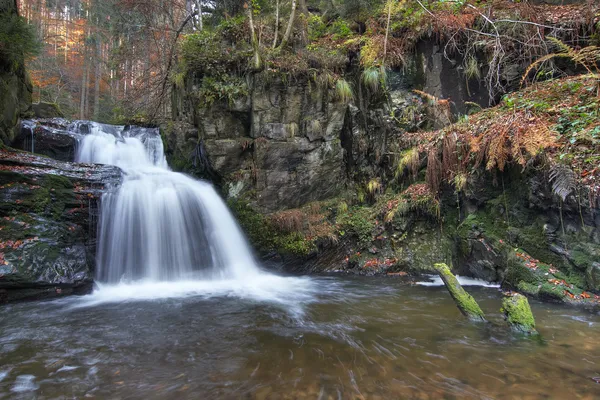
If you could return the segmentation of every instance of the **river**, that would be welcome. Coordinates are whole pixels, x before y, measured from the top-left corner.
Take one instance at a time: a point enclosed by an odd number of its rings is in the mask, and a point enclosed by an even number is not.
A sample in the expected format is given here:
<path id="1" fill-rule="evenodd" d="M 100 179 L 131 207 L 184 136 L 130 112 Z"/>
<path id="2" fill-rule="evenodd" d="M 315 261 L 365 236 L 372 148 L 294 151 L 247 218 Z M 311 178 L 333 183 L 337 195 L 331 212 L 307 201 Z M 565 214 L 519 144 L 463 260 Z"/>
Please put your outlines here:
<path id="1" fill-rule="evenodd" d="M 94 398 L 193 399 L 232 398 L 255 399 L 480 399 L 599 398 L 600 386 L 594 379 L 600 377 L 600 317 L 562 306 L 530 302 L 543 340 L 525 338 L 506 329 L 499 311 L 502 294 L 496 287 L 467 287 L 488 315 L 489 323 L 471 323 L 461 316 L 444 287 L 412 285 L 395 278 L 375 278 L 335 276 L 311 277 L 281 277 L 265 274 L 255 281 L 194 281 L 102 286 L 91 295 L 44 302 L 14 304 L 3 307 L 0 319 L 0 398 L 22 399 Z"/>

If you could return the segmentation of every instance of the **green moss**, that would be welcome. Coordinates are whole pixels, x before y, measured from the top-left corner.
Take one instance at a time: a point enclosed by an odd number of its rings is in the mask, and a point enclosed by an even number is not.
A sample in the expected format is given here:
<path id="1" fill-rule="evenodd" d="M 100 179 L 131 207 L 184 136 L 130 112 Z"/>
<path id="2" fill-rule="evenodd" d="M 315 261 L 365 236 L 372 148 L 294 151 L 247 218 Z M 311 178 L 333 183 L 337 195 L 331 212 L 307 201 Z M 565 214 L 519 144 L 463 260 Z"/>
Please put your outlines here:
<path id="1" fill-rule="evenodd" d="M 287 235 L 279 236 L 275 236 L 274 242 L 278 252 L 285 254 L 289 254 L 299 256 L 305 256 L 311 253 L 314 249 L 314 243 L 306 239 L 302 233 L 298 232 L 293 232 Z"/>
<path id="2" fill-rule="evenodd" d="M 515 294 L 503 299 L 501 311 L 505 314 L 505 318 L 514 330 L 527 334 L 537 334 L 535 327 L 535 321 L 527 299 L 525 296 L 519 294 Z"/>
<path id="3" fill-rule="evenodd" d="M 521 282 L 531 285 L 538 285 L 540 282 L 540 278 L 531 270 L 525 266 L 525 262 L 521 258 L 517 257 L 516 252 L 511 252 L 507 258 L 507 268 L 503 284 L 512 288 L 517 288 Z"/>
<path id="4" fill-rule="evenodd" d="M 517 286 L 517 289 L 521 292 L 527 294 L 527 295 L 536 296 L 539 294 L 541 286 L 536 285 L 529 283 L 524 282 L 526 281 L 520 281 Z"/>
<path id="5" fill-rule="evenodd" d="M 464 290 L 456 278 L 451 272 L 447 265 L 443 263 L 436 263 L 434 268 L 440 276 L 454 301 L 461 312 L 470 319 L 484 321 L 485 317 L 483 312 L 473 297 Z"/>
<path id="6" fill-rule="evenodd" d="M 373 231 L 376 227 L 374 220 L 375 218 L 373 209 L 368 207 L 353 207 L 346 212 L 339 214 L 336 221 L 340 229 L 339 233 L 342 236 L 349 234 L 357 238 L 360 245 L 363 246 L 368 246 L 371 242 L 373 238 Z"/>

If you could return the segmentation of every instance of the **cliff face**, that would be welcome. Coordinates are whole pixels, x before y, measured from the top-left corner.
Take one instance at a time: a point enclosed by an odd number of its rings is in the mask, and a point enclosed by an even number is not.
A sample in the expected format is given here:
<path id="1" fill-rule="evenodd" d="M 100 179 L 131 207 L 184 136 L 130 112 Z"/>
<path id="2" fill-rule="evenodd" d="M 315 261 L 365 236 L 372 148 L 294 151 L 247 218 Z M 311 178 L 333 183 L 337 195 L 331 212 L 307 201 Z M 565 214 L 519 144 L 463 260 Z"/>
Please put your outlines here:
<path id="1" fill-rule="evenodd" d="M 465 101 L 486 104 L 488 99 L 479 89 L 477 81 L 468 83 L 456 65 L 443 58 L 442 49 L 433 42 L 423 42 L 403 70 L 387 71 L 391 89 L 388 97 L 380 93 L 370 93 L 361 82 L 360 70 L 351 68 L 345 76 L 354 91 L 354 99 L 342 102 L 333 90 L 319 85 L 307 77 L 293 77 L 282 74 L 274 78 L 261 73 L 253 76 L 248 83 L 248 93 L 231 101 L 217 101 L 210 105 L 198 99 L 198 89 L 192 85 L 178 92 L 174 105 L 177 122 L 164 126 L 163 130 L 171 164 L 175 167 L 221 183 L 229 197 L 245 196 L 259 211 L 269 212 L 302 206 L 307 203 L 337 197 L 353 180 L 366 179 L 390 165 L 390 153 L 396 146 L 397 138 L 403 131 L 426 127 L 441 127 L 451 122 L 452 112 L 465 112 Z M 436 97 L 450 99 L 453 109 L 445 112 L 429 105 L 426 99 L 414 93 L 413 89 L 424 90 Z"/>
<path id="2" fill-rule="evenodd" d="M 15 60 L 7 60 L 0 55 L 0 142 L 7 144 L 11 143 L 19 131 L 19 120 L 21 115 L 30 109 L 32 100 L 32 86 L 24 66 L 24 61 L 23 57 L 19 57 Z M 10 15 L 17 15 L 18 11 L 16 1 L 8 0 L 2 0 L 0 3 L 0 12 L 3 16 Z"/>

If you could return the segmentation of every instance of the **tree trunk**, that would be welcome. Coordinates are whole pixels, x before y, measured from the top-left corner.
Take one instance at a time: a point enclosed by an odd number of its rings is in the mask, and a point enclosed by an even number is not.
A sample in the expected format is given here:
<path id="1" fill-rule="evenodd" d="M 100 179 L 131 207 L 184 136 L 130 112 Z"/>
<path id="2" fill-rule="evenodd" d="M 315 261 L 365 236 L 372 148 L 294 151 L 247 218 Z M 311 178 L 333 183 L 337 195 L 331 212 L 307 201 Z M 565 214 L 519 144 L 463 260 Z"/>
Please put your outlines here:
<path id="1" fill-rule="evenodd" d="M 94 89 L 94 95 L 93 116 L 96 121 L 99 115 L 100 109 L 100 92 L 101 70 L 101 56 L 100 39 L 99 35 L 96 35 L 96 45 L 95 66 Z"/>
<path id="2" fill-rule="evenodd" d="M 465 291 L 460 284 L 455 276 L 451 272 L 447 265 L 442 263 L 434 264 L 434 268 L 438 273 L 456 304 L 462 314 L 463 314 L 468 318 L 475 321 L 485 321 L 485 317 L 482 310 L 472 296 Z"/>
<path id="3" fill-rule="evenodd" d="M 309 13 L 308 8 L 306 2 L 306 0 L 297 0 L 300 1 L 298 5 L 301 13 L 304 17 L 301 22 L 302 22 L 301 31 L 302 35 L 302 43 L 303 45 L 307 45 L 309 40 L 308 39 L 308 21 Z"/>
<path id="4" fill-rule="evenodd" d="M 253 11 L 252 2 L 250 1 L 247 5 L 247 10 L 249 21 L 251 34 L 251 38 L 254 55 L 253 56 L 253 69 L 257 71 L 261 69 L 262 63 L 259 52 L 259 44 L 254 24 L 253 17 Z"/>
<path id="5" fill-rule="evenodd" d="M 386 29 L 384 44 L 383 57 L 383 61 L 385 62 L 387 51 L 388 38 L 389 34 L 389 29 L 391 17 L 391 13 L 392 1 L 388 0 L 388 11 Z"/>
<path id="6" fill-rule="evenodd" d="M 280 5 L 279 0 L 276 0 L 276 13 L 275 28 L 275 32 L 272 49 L 276 48 L 279 32 L 279 15 Z"/>
<path id="7" fill-rule="evenodd" d="M 85 119 L 85 103 L 86 87 L 87 83 L 86 80 L 87 62 L 87 58 L 85 55 L 85 49 L 84 52 L 84 62 L 82 72 L 81 94 L 80 99 L 80 109 L 79 116 L 81 120 Z"/>
<path id="8" fill-rule="evenodd" d="M 286 30 L 283 38 L 279 47 L 279 49 L 282 49 L 286 47 L 290 38 L 291 33 L 294 23 L 297 4 L 297 0 L 292 0 L 292 7 Z"/>

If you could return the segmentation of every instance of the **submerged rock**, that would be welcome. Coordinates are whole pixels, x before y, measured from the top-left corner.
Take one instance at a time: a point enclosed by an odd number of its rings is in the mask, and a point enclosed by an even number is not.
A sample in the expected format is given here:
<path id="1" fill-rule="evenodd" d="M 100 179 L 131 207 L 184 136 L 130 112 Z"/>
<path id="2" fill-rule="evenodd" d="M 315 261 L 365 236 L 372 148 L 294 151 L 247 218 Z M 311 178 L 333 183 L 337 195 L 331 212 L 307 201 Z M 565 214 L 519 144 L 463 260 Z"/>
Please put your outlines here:
<path id="1" fill-rule="evenodd" d="M 535 328 L 535 321 L 526 297 L 520 294 L 514 293 L 509 296 L 504 298 L 502 304 L 501 312 L 503 312 L 507 321 L 513 329 L 519 332 L 530 335 L 539 334 Z"/>
<path id="2" fill-rule="evenodd" d="M 473 297 L 464 290 L 456 278 L 451 272 L 447 265 L 443 263 L 434 264 L 434 268 L 438 273 L 456 304 L 460 311 L 471 320 L 485 321 L 485 317 L 483 312 Z"/>

